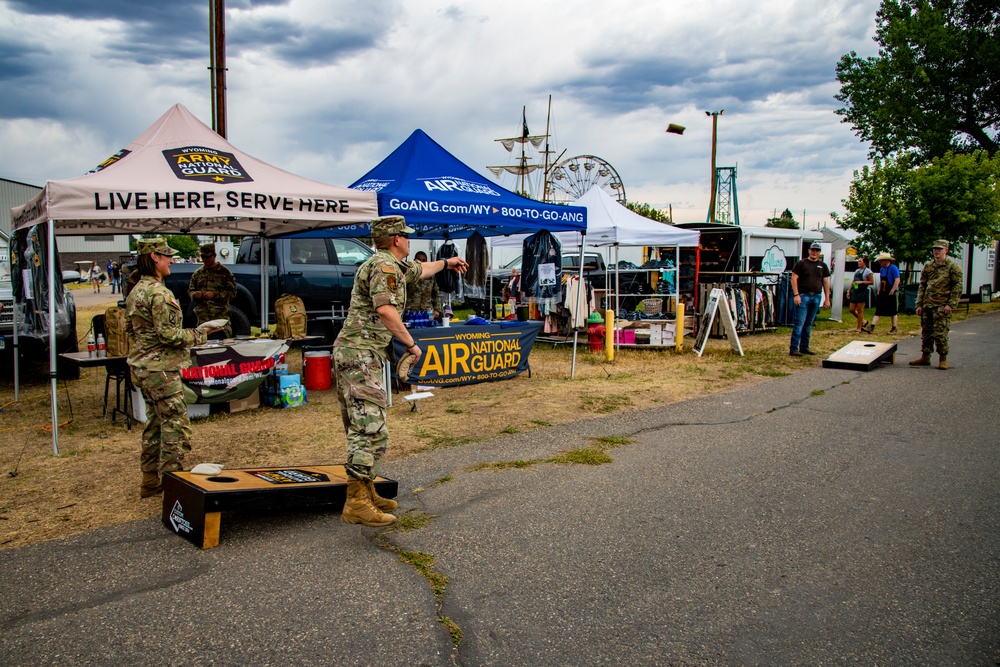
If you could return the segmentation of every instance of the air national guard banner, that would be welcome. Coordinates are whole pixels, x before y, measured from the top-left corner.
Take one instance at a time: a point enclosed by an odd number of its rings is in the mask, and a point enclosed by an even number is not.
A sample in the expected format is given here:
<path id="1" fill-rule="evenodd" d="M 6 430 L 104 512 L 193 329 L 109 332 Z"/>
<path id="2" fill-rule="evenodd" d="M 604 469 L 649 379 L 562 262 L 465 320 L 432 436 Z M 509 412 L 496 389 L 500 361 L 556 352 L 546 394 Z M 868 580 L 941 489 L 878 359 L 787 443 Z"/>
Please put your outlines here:
<path id="1" fill-rule="evenodd" d="M 276 359 L 289 348 L 283 340 L 260 339 L 229 344 L 211 343 L 191 348 L 192 366 L 181 371 L 185 390 L 185 399 L 188 404 L 226 402 L 246 398 L 256 391 L 275 365 Z"/>
<path id="2" fill-rule="evenodd" d="M 422 353 L 420 360 L 412 367 L 409 377 L 401 380 L 408 383 L 435 386 L 452 386 L 510 379 L 529 368 L 528 359 L 531 348 L 542 327 L 542 322 L 511 322 L 490 325 L 462 325 L 410 330 Z M 405 352 L 401 342 L 393 338 L 395 358 L 400 359 Z"/>

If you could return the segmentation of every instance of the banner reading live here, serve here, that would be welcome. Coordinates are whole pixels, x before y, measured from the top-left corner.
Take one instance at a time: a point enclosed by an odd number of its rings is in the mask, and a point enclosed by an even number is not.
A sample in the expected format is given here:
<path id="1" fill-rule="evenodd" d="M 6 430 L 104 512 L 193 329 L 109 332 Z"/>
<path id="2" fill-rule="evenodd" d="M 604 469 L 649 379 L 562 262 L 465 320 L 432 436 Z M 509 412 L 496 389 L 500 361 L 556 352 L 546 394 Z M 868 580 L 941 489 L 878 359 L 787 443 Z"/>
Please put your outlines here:
<path id="1" fill-rule="evenodd" d="M 410 330 L 422 353 L 419 362 L 414 365 L 406 382 L 432 386 L 451 386 L 509 379 L 529 369 L 528 359 L 531 348 L 541 328 L 541 322 L 507 322 L 500 324 L 482 326 L 468 325 Z M 397 360 L 405 353 L 401 343 L 394 338 L 394 349 Z"/>

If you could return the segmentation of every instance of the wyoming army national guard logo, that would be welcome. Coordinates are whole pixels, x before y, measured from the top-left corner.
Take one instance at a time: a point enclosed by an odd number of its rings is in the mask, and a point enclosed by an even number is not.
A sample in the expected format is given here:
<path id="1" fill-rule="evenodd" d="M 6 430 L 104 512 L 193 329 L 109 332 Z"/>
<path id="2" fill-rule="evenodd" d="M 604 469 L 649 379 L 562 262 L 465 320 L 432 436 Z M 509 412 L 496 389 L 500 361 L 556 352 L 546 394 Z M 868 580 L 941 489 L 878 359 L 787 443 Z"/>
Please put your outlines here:
<path id="1" fill-rule="evenodd" d="M 183 181 L 199 181 L 224 184 L 239 182 L 249 183 L 254 181 L 246 172 L 232 153 L 228 153 L 205 147 L 183 147 L 164 150 L 163 154 L 176 176 Z"/>

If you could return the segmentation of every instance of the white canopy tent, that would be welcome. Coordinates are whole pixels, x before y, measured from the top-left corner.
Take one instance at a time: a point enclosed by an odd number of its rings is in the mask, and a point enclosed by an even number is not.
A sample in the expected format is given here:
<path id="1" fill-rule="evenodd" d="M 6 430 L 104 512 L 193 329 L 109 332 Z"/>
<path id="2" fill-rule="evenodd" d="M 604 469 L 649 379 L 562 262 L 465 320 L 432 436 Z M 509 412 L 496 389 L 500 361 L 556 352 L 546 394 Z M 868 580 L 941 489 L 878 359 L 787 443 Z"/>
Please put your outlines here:
<path id="1" fill-rule="evenodd" d="M 48 319 L 55 323 L 54 282 L 56 273 L 54 248 L 56 235 L 142 234 L 260 235 L 267 237 L 369 221 L 378 216 L 376 194 L 339 187 L 300 177 L 243 153 L 177 103 L 123 149 L 83 176 L 59 181 L 49 181 L 35 199 L 11 211 L 14 230 L 48 222 Z M 49 325 L 49 342 L 53 451 L 58 454 L 58 424 L 55 327 Z M 261 284 L 266 291 L 266 275 Z M 268 266 L 265 257 L 262 272 Z"/>
<path id="2" fill-rule="evenodd" d="M 579 248 L 583 238 L 584 246 L 616 248 L 616 255 L 612 261 L 616 268 L 618 263 L 617 248 L 624 247 L 648 246 L 657 247 L 697 247 L 700 241 L 699 230 L 685 229 L 655 221 L 635 213 L 617 202 L 599 186 L 595 186 L 573 203 L 587 208 L 587 228 L 585 237 L 576 232 L 559 232 L 554 235 L 564 247 Z M 523 243 L 524 236 L 495 237 L 492 242 L 493 247 L 516 247 Z"/>
<path id="3" fill-rule="evenodd" d="M 655 221 L 635 213 L 617 202 L 599 186 L 594 186 L 572 204 L 587 208 L 587 228 L 585 234 L 577 232 L 559 232 L 554 234 L 564 247 L 579 247 L 581 258 L 580 276 L 582 280 L 583 246 L 616 248 L 615 266 L 617 284 L 617 249 L 622 246 L 695 247 L 700 244 L 700 231 L 684 229 Z M 504 237 L 492 237 L 492 247 L 515 247 L 523 244 L 525 236 L 513 235 Z M 582 304 L 579 299 L 573 318 L 579 317 Z M 574 340 L 573 365 L 575 370 L 576 344 Z M 679 266 L 679 262 L 675 261 L 675 266 Z"/>

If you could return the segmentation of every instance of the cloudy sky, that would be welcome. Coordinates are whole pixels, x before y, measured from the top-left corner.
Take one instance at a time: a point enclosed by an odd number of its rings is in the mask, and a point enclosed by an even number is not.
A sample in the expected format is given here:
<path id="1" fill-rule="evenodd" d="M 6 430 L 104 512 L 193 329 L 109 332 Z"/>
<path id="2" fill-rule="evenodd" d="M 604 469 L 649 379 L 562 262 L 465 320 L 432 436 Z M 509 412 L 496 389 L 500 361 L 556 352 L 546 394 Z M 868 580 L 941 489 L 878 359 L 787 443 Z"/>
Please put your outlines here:
<path id="1" fill-rule="evenodd" d="M 376 164 L 419 127 L 459 158 L 492 180 L 485 166 L 509 163 L 509 155 L 495 139 L 520 134 L 523 105 L 532 134 L 545 132 L 547 99 L 552 96 L 552 141 L 563 156 L 599 155 L 621 175 L 629 200 L 672 209 L 676 221 L 704 221 L 710 193 L 711 120 L 704 111 L 726 109 L 719 119 L 718 166 L 736 166 L 741 223 L 755 226 L 787 207 L 811 229 L 842 208 L 853 171 L 866 163 L 867 148 L 837 116 L 835 64 L 848 51 L 874 56 L 874 19 L 879 0 L 701 0 L 546 1 L 426 0 L 227 0 L 228 139 L 244 151 L 292 172 L 338 185 L 349 185 Z M 133 139 L 173 104 L 182 103 L 207 124 L 212 123 L 208 58 L 208 0 L 0 0 L 0 177 L 36 185 L 84 173 Z M 664 133 L 669 122 L 687 126 L 683 136 Z"/>

